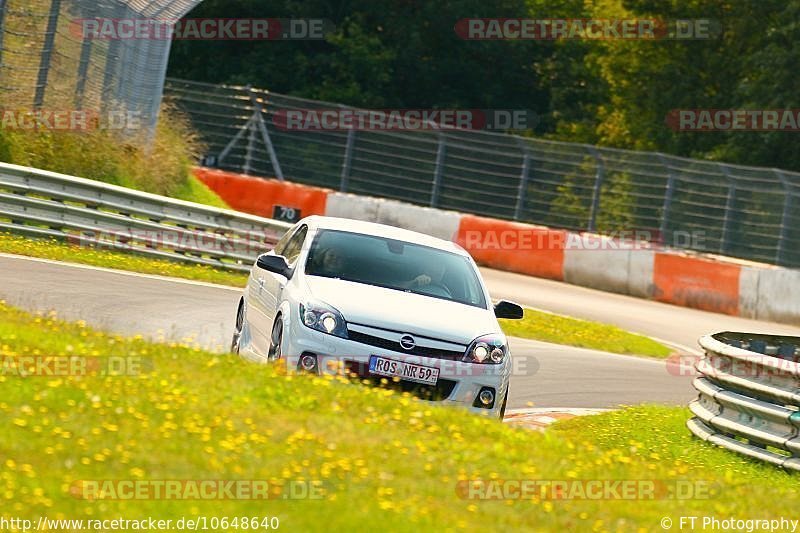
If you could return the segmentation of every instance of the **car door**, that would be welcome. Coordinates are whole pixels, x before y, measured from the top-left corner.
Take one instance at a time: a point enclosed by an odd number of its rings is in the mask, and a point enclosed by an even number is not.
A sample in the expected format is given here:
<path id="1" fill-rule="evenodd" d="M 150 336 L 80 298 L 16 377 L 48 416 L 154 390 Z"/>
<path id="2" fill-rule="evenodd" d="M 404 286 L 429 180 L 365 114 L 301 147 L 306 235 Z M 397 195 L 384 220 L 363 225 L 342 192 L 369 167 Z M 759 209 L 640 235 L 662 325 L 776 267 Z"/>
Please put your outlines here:
<path id="1" fill-rule="evenodd" d="M 255 266 L 253 270 L 253 293 L 252 298 L 253 316 L 253 325 L 258 331 L 258 338 L 254 332 L 253 338 L 254 346 L 259 353 L 266 355 L 270 346 L 272 329 L 277 310 L 282 300 L 283 289 L 288 282 L 287 278 L 281 275 L 261 269 Z M 282 247 L 276 246 L 274 253 L 285 257 L 290 267 L 294 267 L 299 257 L 304 245 L 308 230 L 307 225 L 301 225 L 289 238 Z"/>

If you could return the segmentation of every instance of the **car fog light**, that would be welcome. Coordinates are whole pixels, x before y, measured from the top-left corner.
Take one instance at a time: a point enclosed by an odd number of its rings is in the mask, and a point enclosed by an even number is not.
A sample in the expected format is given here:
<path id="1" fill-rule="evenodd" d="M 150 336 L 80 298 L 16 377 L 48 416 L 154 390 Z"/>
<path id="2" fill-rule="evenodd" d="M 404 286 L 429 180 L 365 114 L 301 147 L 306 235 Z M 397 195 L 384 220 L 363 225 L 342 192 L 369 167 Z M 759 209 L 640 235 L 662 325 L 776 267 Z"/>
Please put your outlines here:
<path id="1" fill-rule="evenodd" d="M 300 369 L 307 371 L 312 371 L 316 369 L 317 365 L 317 357 L 314 355 L 310 355 L 306 354 L 301 356 L 300 361 Z"/>
<path id="2" fill-rule="evenodd" d="M 480 402 L 485 405 L 491 405 L 494 401 L 494 393 L 490 390 L 485 389 L 480 392 L 479 397 Z"/>

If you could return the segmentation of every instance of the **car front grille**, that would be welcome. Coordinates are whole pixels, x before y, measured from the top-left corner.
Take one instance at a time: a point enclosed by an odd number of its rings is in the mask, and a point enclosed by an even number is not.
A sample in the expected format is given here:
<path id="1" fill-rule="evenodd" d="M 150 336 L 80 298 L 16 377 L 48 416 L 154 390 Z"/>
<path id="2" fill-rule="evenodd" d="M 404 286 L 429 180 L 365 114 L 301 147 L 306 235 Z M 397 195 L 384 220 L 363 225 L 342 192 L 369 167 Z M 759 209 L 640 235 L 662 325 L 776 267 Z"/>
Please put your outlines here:
<path id="1" fill-rule="evenodd" d="M 449 350 L 423 346 L 415 346 L 412 350 L 407 350 L 402 347 L 398 341 L 384 338 L 348 329 L 348 338 L 353 341 L 368 345 L 406 354 L 439 359 L 452 360 L 460 360 L 465 356 L 466 347 L 462 350 Z"/>

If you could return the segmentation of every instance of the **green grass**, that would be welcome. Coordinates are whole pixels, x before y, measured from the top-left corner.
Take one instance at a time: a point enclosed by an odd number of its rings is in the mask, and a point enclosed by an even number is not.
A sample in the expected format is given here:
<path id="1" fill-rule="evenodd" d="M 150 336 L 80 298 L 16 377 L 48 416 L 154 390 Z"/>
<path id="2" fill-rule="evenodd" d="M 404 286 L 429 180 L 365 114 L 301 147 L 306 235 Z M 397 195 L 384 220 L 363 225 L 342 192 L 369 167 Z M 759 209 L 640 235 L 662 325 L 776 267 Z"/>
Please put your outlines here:
<path id="1" fill-rule="evenodd" d="M 282 375 L 277 368 L 250 364 L 229 356 L 212 355 L 190 346 L 158 344 L 99 333 L 80 323 L 63 323 L 51 315 L 32 316 L 0 303 L 0 357 L 51 355 L 140 357 L 149 363 L 143 375 L 21 378 L 6 369 L 0 380 L 0 505 L 4 515 L 25 518 L 153 518 L 279 516 L 282 529 L 309 531 L 472 529 L 489 526 L 492 530 L 657 530 L 662 516 L 715 515 L 754 518 L 792 516 L 799 503 L 795 477 L 777 469 L 749 461 L 691 438 L 684 426 L 689 411 L 680 408 L 638 407 L 559 423 L 545 433 L 532 432 L 458 410 L 430 405 L 404 395 L 335 378 Z M 139 480 L 269 480 L 275 487 L 294 480 L 319 481 L 324 489 L 321 500 L 83 500 L 68 493 L 83 480 Z M 711 488 L 710 498 L 680 500 L 554 500 L 538 498 L 498 501 L 468 500 L 456 495 L 459 480 L 651 480 L 668 485 L 693 482 Z"/>
<path id="2" fill-rule="evenodd" d="M 171 196 L 178 199 L 208 205 L 214 207 L 225 209 L 231 208 L 214 192 L 198 179 L 193 176 L 189 176 L 189 178 L 174 191 Z"/>
<path id="3" fill-rule="evenodd" d="M 0 232 L 0 252 L 115 269 L 150 274 L 193 280 L 238 287 L 243 287 L 248 279 L 246 274 L 223 270 L 203 265 L 192 265 L 157 259 L 110 250 L 85 248 L 55 240 L 31 239 Z"/>
<path id="4" fill-rule="evenodd" d="M 526 308 L 523 320 L 499 320 L 506 335 L 538 340 L 553 343 L 622 354 L 640 355 L 660 358 L 664 358 L 673 353 L 671 349 L 647 337 L 629 332 L 615 326 L 563 316 Z"/>

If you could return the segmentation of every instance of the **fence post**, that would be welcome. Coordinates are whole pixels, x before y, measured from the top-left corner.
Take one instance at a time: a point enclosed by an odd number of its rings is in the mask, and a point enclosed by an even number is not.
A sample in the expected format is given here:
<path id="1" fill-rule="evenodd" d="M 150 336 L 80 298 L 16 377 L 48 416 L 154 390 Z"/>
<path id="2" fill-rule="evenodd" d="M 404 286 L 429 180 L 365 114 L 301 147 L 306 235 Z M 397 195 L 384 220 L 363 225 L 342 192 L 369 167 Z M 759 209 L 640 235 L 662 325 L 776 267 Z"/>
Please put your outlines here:
<path id="1" fill-rule="evenodd" d="M 671 167 L 662 153 L 656 153 L 661 163 L 667 170 L 667 176 L 668 176 L 663 205 L 662 206 L 662 218 L 659 230 L 660 232 L 659 238 L 662 245 L 672 245 L 673 239 L 667 239 L 667 234 L 669 226 L 669 215 L 674 194 L 675 184 L 675 176 Z"/>
<path id="2" fill-rule="evenodd" d="M 729 180 L 729 185 L 723 221 L 723 231 L 719 250 L 722 255 L 726 254 L 730 248 L 730 242 L 732 231 L 732 227 L 734 218 L 733 213 L 735 206 L 737 192 L 734 180 L 730 174 L 728 168 L 723 164 L 718 165 Z"/>
<path id="3" fill-rule="evenodd" d="M 258 127 L 267 150 L 276 178 L 280 181 L 284 181 L 284 176 L 268 131 L 263 116 L 263 106 L 256 95 L 256 91 L 248 86 L 251 100 L 254 106 L 253 127 Z"/>
<path id="4" fill-rule="evenodd" d="M 41 56 L 34 99 L 34 108 L 39 109 L 44 105 L 45 92 L 47 85 L 51 59 L 54 46 L 61 4 L 61 0 L 51 0 L 51 6 L 46 33 Z"/>
<path id="5" fill-rule="evenodd" d="M 82 109 L 84 103 L 85 87 L 87 79 L 89 63 L 91 56 L 93 40 L 91 39 L 84 38 L 81 47 L 81 51 L 77 76 L 74 103 L 76 109 Z"/>
<path id="6" fill-rule="evenodd" d="M 252 153 L 254 148 L 256 131 L 256 114 L 258 110 L 256 106 L 249 122 L 248 131 L 248 140 L 245 155 L 245 159 L 243 169 L 243 174 L 248 174 L 250 173 L 252 158 Z M 247 84 L 246 89 L 251 100 L 255 106 L 253 91 L 251 86 Z"/>
<path id="7" fill-rule="evenodd" d="M 588 222 L 587 231 L 592 232 L 596 231 L 596 221 L 599 210 L 600 198 L 603 184 L 605 177 L 605 170 L 602 158 L 595 147 L 591 146 L 587 146 L 588 150 L 595 159 L 597 167 L 596 172 L 589 220 Z"/>
<path id="8" fill-rule="evenodd" d="M 355 139 L 356 129 L 351 127 L 348 131 L 343 160 L 340 185 L 340 192 L 347 192 L 349 181 L 349 177 L 352 160 L 352 155 Z"/>
<path id="9" fill-rule="evenodd" d="M 121 42 L 119 39 L 112 39 L 108 45 L 104 70 L 101 100 L 101 104 L 104 113 L 106 113 L 113 98 L 112 91 L 112 86 L 119 61 L 119 53 Z"/>
<path id="10" fill-rule="evenodd" d="M 514 219 L 518 221 L 521 219 L 527 190 L 529 169 L 530 165 L 530 156 L 527 150 L 524 146 L 521 146 L 523 153 L 523 159 L 519 185 L 518 190 L 514 215 Z"/>
<path id="11" fill-rule="evenodd" d="M 444 133 L 440 133 L 433 179 L 431 194 L 430 207 L 436 207 L 438 206 L 441 183 L 446 151 L 446 138 Z"/>
<path id="12" fill-rule="evenodd" d="M 785 262 L 785 254 L 787 246 L 787 242 L 789 237 L 789 217 L 792 210 L 794 197 L 792 189 L 790 188 L 785 176 L 781 170 L 777 169 L 772 169 L 782 183 L 786 195 L 784 200 L 778 244 L 777 244 L 775 261 L 777 265 L 782 266 Z"/>
<path id="13" fill-rule="evenodd" d="M 216 162 L 220 165 L 223 161 L 229 154 L 233 148 L 239 141 L 243 136 L 245 132 L 250 131 L 252 121 L 254 120 L 252 115 L 246 122 L 239 130 L 236 134 L 223 149 L 219 154 Z"/>
<path id="14" fill-rule="evenodd" d="M 0 0 L 0 67 L 2 67 L 3 44 L 5 28 L 5 13 L 7 5 L 7 0 Z"/>

